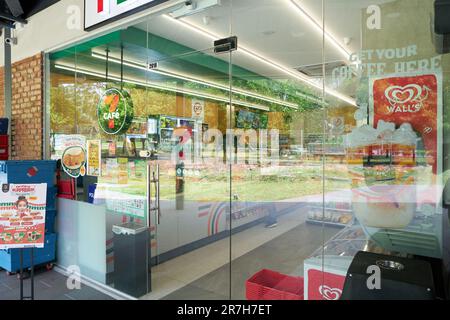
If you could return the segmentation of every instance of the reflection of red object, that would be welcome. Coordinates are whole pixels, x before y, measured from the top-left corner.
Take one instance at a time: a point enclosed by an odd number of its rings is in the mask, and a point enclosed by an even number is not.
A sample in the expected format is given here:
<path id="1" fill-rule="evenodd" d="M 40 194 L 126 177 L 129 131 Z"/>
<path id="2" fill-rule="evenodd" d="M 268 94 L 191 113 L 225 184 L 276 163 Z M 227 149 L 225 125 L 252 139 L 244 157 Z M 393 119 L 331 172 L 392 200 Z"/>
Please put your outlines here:
<path id="1" fill-rule="evenodd" d="M 27 171 L 28 178 L 29 177 L 33 177 L 37 174 L 38 170 L 37 167 L 33 166 L 34 167 L 30 167 Z"/>
<path id="2" fill-rule="evenodd" d="M 345 280 L 345 276 L 335 274 L 312 269 L 308 270 L 308 271 L 308 300 L 339 300 L 342 294 L 342 290 L 344 285 Z"/>
<path id="3" fill-rule="evenodd" d="M 263 269 L 246 281 L 246 296 L 247 300 L 304 300 L 303 292 L 304 282 L 302 277 L 297 277 L 285 275 L 268 269 Z"/>
<path id="4" fill-rule="evenodd" d="M 182 145 L 187 143 L 192 136 L 192 128 L 186 126 L 182 126 L 182 127 L 175 128 L 174 133 L 174 137 L 178 137 L 179 139 L 179 144 Z"/>

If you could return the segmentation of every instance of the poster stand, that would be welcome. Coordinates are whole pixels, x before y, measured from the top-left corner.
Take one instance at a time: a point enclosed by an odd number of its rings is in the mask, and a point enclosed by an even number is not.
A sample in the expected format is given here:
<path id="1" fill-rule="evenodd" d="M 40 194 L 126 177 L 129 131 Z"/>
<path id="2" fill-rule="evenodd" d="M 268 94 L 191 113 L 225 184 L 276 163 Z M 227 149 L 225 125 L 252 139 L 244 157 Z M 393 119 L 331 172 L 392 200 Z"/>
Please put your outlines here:
<path id="1" fill-rule="evenodd" d="M 34 247 L 32 247 L 30 251 L 30 279 L 31 283 L 30 290 L 30 296 L 24 296 L 24 290 L 23 285 L 24 281 L 23 264 L 23 256 L 24 248 L 20 248 L 20 271 L 19 275 L 20 279 L 20 300 L 34 300 L 34 263 L 33 259 L 34 253 Z"/>

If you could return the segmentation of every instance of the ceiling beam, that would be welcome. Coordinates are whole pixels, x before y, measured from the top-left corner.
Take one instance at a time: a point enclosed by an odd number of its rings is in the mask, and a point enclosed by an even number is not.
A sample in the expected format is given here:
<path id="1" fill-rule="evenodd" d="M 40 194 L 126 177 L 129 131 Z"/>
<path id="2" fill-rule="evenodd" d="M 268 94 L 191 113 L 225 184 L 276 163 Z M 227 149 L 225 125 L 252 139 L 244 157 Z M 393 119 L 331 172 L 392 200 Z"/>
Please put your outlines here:
<path id="1" fill-rule="evenodd" d="M 15 17 L 11 15 L 7 14 L 3 12 L 0 12 L 0 18 L 13 22 L 17 22 L 25 24 L 27 24 L 27 20 L 19 17 Z"/>
<path id="2" fill-rule="evenodd" d="M 25 13 L 24 12 L 24 11 L 21 4 L 19 0 L 5 0 L 6 3 L 13 16 L 16 17 L 20 16 Z"/>
<path id="3" fill-rule="evenodd" d="M 60 1 L 61 0 L 40 0 L 35 2 L 37 3 L 35 4 L 29 8 L 27 7 L 24 9 L 27 11 L 24 15 L 25 18 L 28 18 L 39 12 Z M 93 0 L 89 0 L 87 1 L 91 1 Z"/>

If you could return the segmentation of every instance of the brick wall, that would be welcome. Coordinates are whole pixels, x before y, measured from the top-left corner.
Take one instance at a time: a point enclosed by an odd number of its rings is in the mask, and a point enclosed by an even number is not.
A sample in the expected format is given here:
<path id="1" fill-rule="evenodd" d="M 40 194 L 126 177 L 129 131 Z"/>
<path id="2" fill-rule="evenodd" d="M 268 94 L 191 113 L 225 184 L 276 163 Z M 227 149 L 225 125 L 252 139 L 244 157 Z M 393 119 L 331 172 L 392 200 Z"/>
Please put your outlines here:
<path id="1" fill-rule="evenodd" d="M 41 54 L 36 55 L 14 63 L 12 67 L 12 109 L 11 130 L 12 142 L 10 158 L 18 160 L 33 160 L 42 159 L 43 119 L 43 58 Z M 0 68 L 0 80 L 2 93 L 0 98 L 0 114 L 3 114 L 4 103 L 3 96 L 3 68 Z"/>

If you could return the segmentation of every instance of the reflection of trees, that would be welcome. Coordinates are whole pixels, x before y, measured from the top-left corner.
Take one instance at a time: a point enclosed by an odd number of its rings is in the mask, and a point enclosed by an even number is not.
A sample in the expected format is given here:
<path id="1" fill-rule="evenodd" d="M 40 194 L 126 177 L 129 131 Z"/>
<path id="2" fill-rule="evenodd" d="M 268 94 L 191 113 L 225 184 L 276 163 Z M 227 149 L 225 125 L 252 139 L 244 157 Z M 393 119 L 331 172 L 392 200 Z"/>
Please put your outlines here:
<path id="1" fill-rule="evenodd" d="M 61 133 L 72 134 L 79 133 L 91 135 L 92 132 L 98 132 L 97 115 L 97 105 L 101 94 L 106 88 L 105 83 L 87 80 L 75 82 L 72 77 L 72 81 L 68 80 L 50 88 L 50 122 L 52 131 L 56 133 Z M 133 100 L 134 108 L 134 113 L 136 117 L 145 117 L 151 114 L 165 114 L 174 113 L 176 109 L 176 95 L 173 93 L 166 93 L 161 91 L 138 87 L 134 85 L 125 84 L 124 88 L 129 91 Z M 119 87 L 121 86 L 110 82 L 107 87 Z"/>

